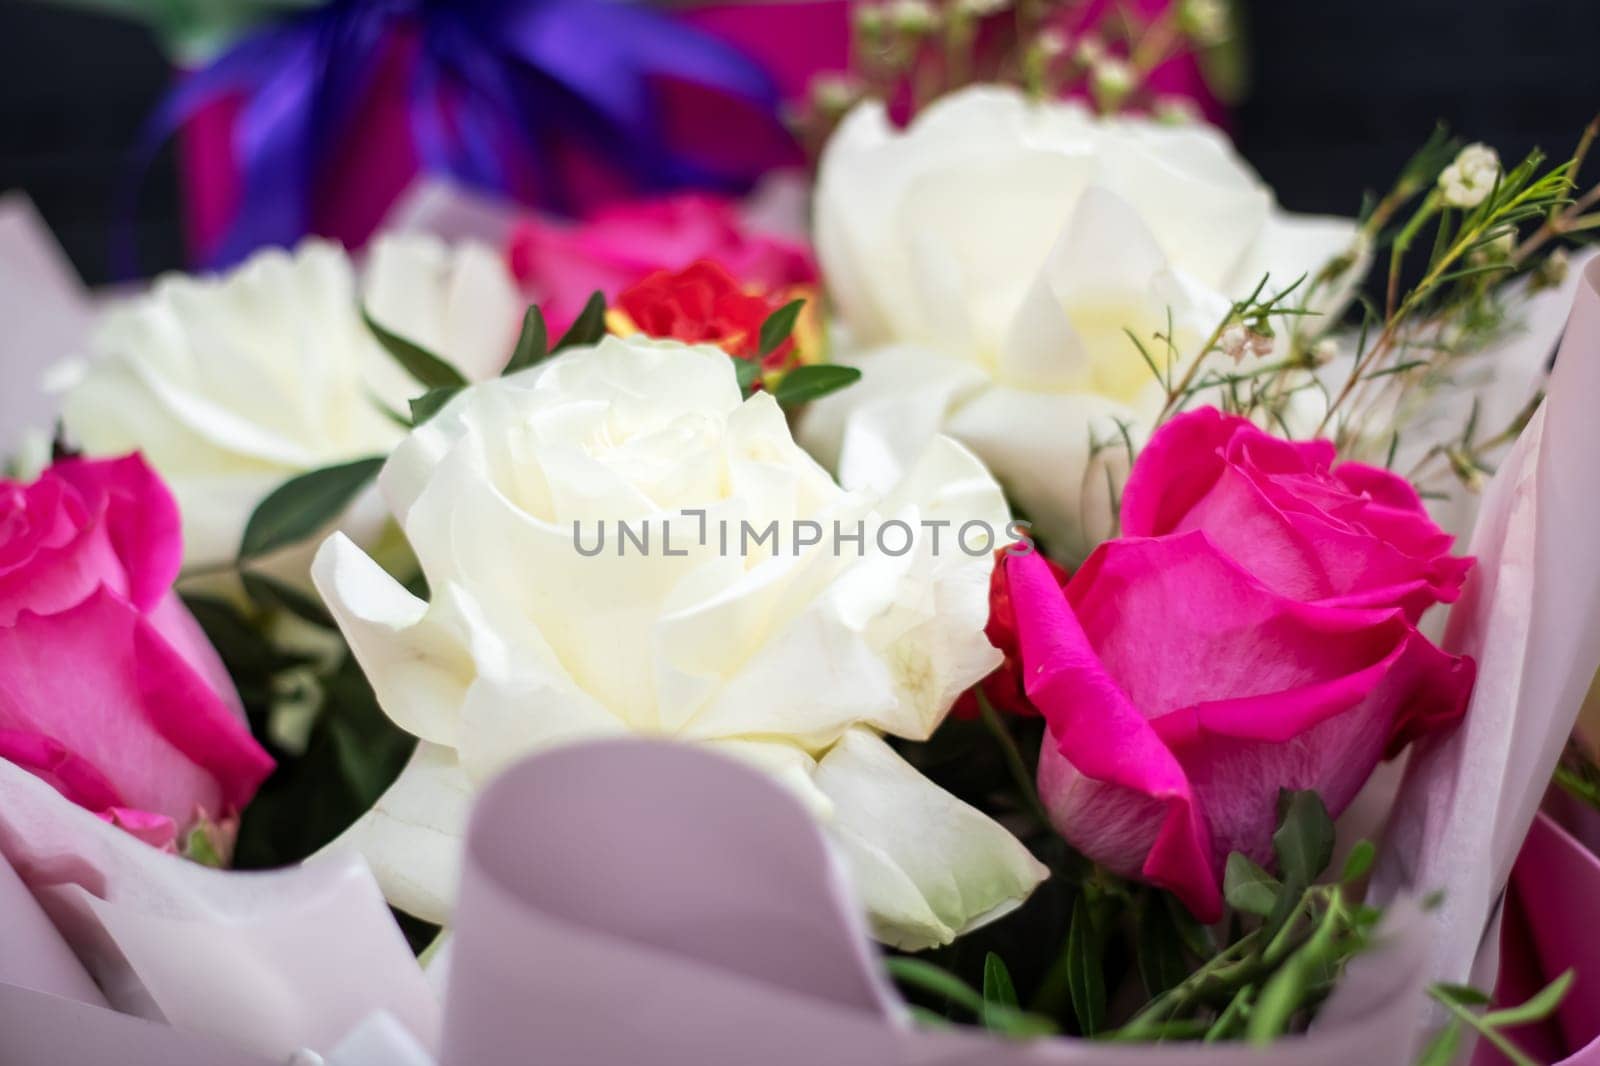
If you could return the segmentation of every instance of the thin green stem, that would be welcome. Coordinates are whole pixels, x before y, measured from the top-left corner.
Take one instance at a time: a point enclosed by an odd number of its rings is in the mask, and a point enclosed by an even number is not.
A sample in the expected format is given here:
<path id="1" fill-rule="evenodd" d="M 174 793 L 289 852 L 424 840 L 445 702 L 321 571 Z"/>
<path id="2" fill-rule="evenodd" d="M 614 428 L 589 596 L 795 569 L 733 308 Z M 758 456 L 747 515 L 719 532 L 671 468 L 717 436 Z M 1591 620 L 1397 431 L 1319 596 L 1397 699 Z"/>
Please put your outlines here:
<path id="1" fill-rule="evenodd" d="M 973 689 L 978 705 L 981 719 L 994 737 L 1001 750 L 1002 757 L 1013 780 L 1030 812 L 1036 816 L 1042 825 L 1050 825 L 1049 815 L 1039 797 L 1033 774 L 1029 772 L 1026 762 L 1011 733 L 980 687 Z"/>
<path id="2" fill-rule="evenodd" d="M 1444 990 L 1436 985 L 1429 988 L 1429 995 L 1490 1043 L 1516 1066 L 1540 1066 L 1524 1053 L 1511 1041 L 1496 1029 L 1483 1023 L 1480 1016 L 1458 1002 Z"/>

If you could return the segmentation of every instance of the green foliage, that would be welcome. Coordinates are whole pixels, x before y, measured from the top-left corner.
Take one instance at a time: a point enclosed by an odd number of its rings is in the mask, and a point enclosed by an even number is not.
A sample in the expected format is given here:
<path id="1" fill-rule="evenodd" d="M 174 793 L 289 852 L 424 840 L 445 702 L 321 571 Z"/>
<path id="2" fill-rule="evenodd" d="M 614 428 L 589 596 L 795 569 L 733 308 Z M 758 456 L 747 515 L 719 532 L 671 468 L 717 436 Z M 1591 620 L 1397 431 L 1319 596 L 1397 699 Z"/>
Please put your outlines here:
<path id="1" fill-rule="evenodd" d="M 1106 1022 L 1107 998 L 1103 969 L 1105 948 L 1105 940 L 1097 926 L 1086 894 L 1080 895 L 1074 907 L 1067 948 L 1069 990 L 1073 1011 L 1077 1019 L 1079 1031 L 1084 1035 L 1093 1036 L 1104 1028 Z"/>
<path id="2" fill-rule="evenodd" d="M 759 331 L 759 355 L 764 358 L 776 351 L 790 336 L 806 301 L 802 298 L 791 301 L 769 314 L 763 322 Z"/>
<path id="3" fill-rule="evenodd" d="M 383 456 L 373 456 L 305 473 L 292 478 L 273 491 L 258 504 L 247 522 L 238 553 L 240 560 L 252 559 L 302 541 L 329 526 L 376 476 L 384 461 Z"/>
<path id="4" fill-rule="evenodd" d="M 1002 1028 L 1006 1018 L 1019 1009 L 1016 992 L 1008 970 L 1000 956 L 990 951 L 985 958 L 983 980 L 983 993 L 984 1007 L 982 1018 L 986 1027 L 993 1029 Z M 995 1021 L 997 1009 L 1000 1023 Z"/>
<path id="5" fill-rule="evenodd" d="M 1010 979 L 998 957 L 994 956 L 994 998 L 987 994 L 990 986 L 988 976 L 990 964 L 986 961 L 986 992 L 981 993 L 953 974 L 925 960 L 907 956 L 893 956 L 884 961 L 891 977 L 911 996 L 937 1003 L 947 1010 L 953 1008 L 980 1021 L 990 1030 L 1009 1037 L 1026 1038 L 1053 1034 L 1057 1029 L 1050 1020 L 1019 1010 L 1014 1004 L 1014 990 L 1009 1004 L 1002 1001 L 1003 989 L 1010 989 Z"/>
<path id="6" fill-rule="evenodd" d="M 1282 884 L 1246 856 L 1238 852 L 1228 855 L 1225 871 L 1224 892 L 1227 903 L 1237 911 L 1261 917 L 1269 916 L 1283 891 Z"/>
<path id="7" fill-rule="evenodd" d="M 541 309 L 536 305 L 531 305 L 527 308 L 513 353 L 502 372 L 502 377 L 530 368 L 545 359 L 549 353 L 548 346 L 548 328 Z"/>
<path id="8" fill-rule="evenodd" d="M 605 334 L 605 323 L 606 303 L 604 295 L 596 290 L 589 297 L 576 319 L 552 349 L 552 354 L 574 347 L 583 347 L 597 344 Z"/>
<path id="9" fill-rule="evenodd" d="M 916 991 L 915 1002 L 942 1022 L 985 1018 L 984 1010 L 1027 1002 L 1031 1016 L 1047 1020 L 1060 1030 L 1110 1042 L 1268 1040 L 1302 1029 L 1331 990 L 1350 959 L 1366 948 L 1381 914 L 1352 897 L 1352 887 L 1371 867 L 1373 848 L 1358 844 L 1339 870 L 1339 882 L 1317 882 L 1327 874 L 1333 851 L 1333 825 L 1315 792 L 1282 792 L 1274 836 L 1275 874 L 1237 853 L 1226 864 L 1225 895 L 1234 912 L 1220 944 L 1169 892 L 1128 883 L 1093 866 L 1074 852 L 1041 846 L 1049 831 L 1025 837 L 1055 874 L 1017 915 L 964 938 L 950 947 L 915 960 L 891 960 L 891 974 Z M 1004 743 L 994 742 L 1001 750 L 984 788 L 992 796 L 1012 782 Z M 911 753 L 936 776 L 941 762 L 920 751 Z M 1129 986 L 1145 991 L 1141 1005 L 1129 1007 Z M 975 748 L 967 747 L 950 761 L 973 762 Z M 962 729 L 963 744 L 979 745 L 981 736 Z M 1036 955 L 1039 945 L 1056 945 L 1043 961 Z M 967 982 L 982 983 L 980 995 Z"/>
<path id="10" fill-rule="evenodd" d="M 1424 1049 L 1418 1061 L 1419 1066 L 1445 1066 L 1453 1060 L 1460 1045 L 1464 1029 L 1471 1029 L 1488 1042 L 1515 1066 L 1537 1066 L 1536 1062 L 1524 1052 L 1506 1035 L 1505 1031 L 1543 1020 L 1551 1016 L 1569 991 L 1576 976 L 1570 968 L 1521 1005 L 1479 1013 L 1478 1008 L 1487 1007 L 1491 1001 L 1489 996 L 1477 989 L 1467 986 L 1437 984 L 1430 987 L 1429 993 L 1452 1017 Z"/>
<path id="11" fill-rule="evenodd" d="M 411 424 L 413 427 L 422 425 L 434 416 L 456 395 L 462 390 L 463 386 L 445 386 L 431 389 L 420 397 L 412 398 L 409 402 Z"/>
<path id="12" fill-rule="evenodd" d="M 751 359 L 730 355 L 741 394 L 748 395 L 761 380 L 762 376 L 762 366 L 758 361 Z"/>
<path id="13" fill-rule="evenodd" d="M 774 397 L 783 407 L 794 407 L 817 399 L 855 383 L 861 376 L 861 371 L 857 368 L 833 364 L 815 364 L 795 367 L 784 373 L 774 392 Z"/>
<path id="14" fill-rule="evenodd" d="M 245 591 L 257 608 L 263 611 L 281 609 L 311 624 L 329 629 L 334 628 L 334 622 L 323 605 L 316 599 L 302 591 L 263 574 L 247 570 L 239 574 Z"/>
<path id="15" fill-rule="evenodd" d="M 364 308 L 361 315 L 368 329 L 391 356 L 419 383 L 430 389 L 465 386 L 468 382 L 464 375 L 449 363 L 416 343 L 394 333 L 377 322 Z"/>
<path id="16" fill-rule="evenodd" d="M 1600 769 L 1584 748 L 1575 741 L 1569 739 L 1554 775 L 1554 782 L 1575 798 L 1592 807 L 1600 809 Z"/>
<path id="17" fill-rule="evenodd" d="M 371 689 L 353 658 L 346 655 L 323 683 L 324 700 L 303 752 L 274 751 L 280 765 L 242 815 L 235 851 L 235 868 L 269 868 L 299 861 L 329 843 L 365 813 L 400 772 L 415 746 L 416 739 L 394 725 L 378 706 Z M 271 707 L 257 704 L 251 720 L 259 738 L 271 744 L 267 720 Z M 252 686 L 260 688 L 259 675 L 246 675 Z"/>

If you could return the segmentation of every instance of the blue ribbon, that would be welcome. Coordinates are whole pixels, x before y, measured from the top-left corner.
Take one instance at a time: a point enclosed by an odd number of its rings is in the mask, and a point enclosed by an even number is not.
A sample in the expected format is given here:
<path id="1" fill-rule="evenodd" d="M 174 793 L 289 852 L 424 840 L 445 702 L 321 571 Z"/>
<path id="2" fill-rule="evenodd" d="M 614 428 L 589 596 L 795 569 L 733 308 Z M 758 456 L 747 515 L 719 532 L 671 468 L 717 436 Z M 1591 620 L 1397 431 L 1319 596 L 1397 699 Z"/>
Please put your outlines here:
<path id="1" fill-rule="evenodd" d="M 500 194 L 511 194 L 515 174 L 534 174 L 557 210 L 571 205 L 539 161 L 558 138 L 583 144 L 648 192 L 688 186 L 735 191 L 759 175 L 694 159 L 670 144 L 662 125 L 651 79 L 664 76 L 698 85 L 752 106 L 778 129 L 778 93 L 768 73 L 737 49 L 649 7 L 615 0 L 333 0 L 325 5 L 266 26 L 241 40 L 207 66 L 181 79 L 147 121 L 136 149 L 137 174 L 143 175 L 161 145 L 207 105 L 234 95 L 243 100 L 235 131 L 235 149 L 242 180 L 241 208 L 206 267 L 236 263 L 261 245 L 289 245 L 310 231 L 311 192 L 342 132 L 353 122 L 391 34 L 404 24 L 417 26 L 421 44 L 406 104 L 421 167 Z M 119 258 L 134 263 L 126 234 Z"/>

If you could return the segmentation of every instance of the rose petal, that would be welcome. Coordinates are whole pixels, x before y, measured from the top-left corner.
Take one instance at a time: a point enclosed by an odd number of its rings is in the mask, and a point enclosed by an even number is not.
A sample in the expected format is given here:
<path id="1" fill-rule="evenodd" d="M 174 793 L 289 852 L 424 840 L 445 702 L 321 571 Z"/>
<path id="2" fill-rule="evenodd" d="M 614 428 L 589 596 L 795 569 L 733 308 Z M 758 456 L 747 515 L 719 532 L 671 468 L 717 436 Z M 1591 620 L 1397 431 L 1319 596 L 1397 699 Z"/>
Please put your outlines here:
<path id="1" fill-rule="evenodd" d="M 906 951 L 941 945 L 1014 910 L 1049 873 L 1014 836 L 984 814 L 943 791 L 901 759 L 875 732 L 858 729 L 849 732 L 820 760 L 814 784 L 831 802 L 834 810 L 824 829 L 845 855 L 878 939 Z"/>

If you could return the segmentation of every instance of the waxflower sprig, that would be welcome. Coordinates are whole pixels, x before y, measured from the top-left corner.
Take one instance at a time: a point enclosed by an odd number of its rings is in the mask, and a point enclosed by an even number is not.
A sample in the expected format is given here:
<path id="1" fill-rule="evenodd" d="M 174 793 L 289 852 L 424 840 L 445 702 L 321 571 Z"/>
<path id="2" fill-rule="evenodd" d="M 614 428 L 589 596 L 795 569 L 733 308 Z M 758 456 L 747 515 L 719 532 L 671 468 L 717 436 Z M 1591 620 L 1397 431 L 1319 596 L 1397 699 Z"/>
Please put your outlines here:
<path id="1" fill-rule="evenodd" d="M 1590 123 L 1569 160 L 1550 167 L 1536 150 L 1515 167 L 1502 171 L 1497 154 L 1483 145 L 1463 146 L 1439 131 L 1413 160 L 1394 189 L 1369 216 L 1362 232 L 1367 240 L 1382 241 L 1381 229 L 1411 200 L 1422 198 L 1408 218 L 1387 237 L 1389 253 L 1382 308 L 1363 301 L 1364 322 L 1349 371 L 1329 400 L 1318 430 L 1332 429 L 1340 448 L 1359 454 L 1394 453 L 1410 412 L 1426 396 L 1448 385 L 1460 363 L 1509 331 L 1517 298 L 1560 282 L 1565 272 L 1565 253 L 1559 248 L 1536 261 L 1534 256 L 1554 238 L 1578 235 L 1596 224 L 1585 212 L 1600 196 L 1600 187 L 1574 198 L 1577 176 L 1593 142 L 1595 125 Z M 1475 407 L 1459 440 L 1434 442 L 1412 473 L 1421 483 L 1429 465 L 1442 463 L 1471 488 L 1492 468 L 1495 453 L 1516 438 L 1529 410 L 1519 411 L 1510 423 L 1480 438 Z M 1426 257 L 1414 268 L 1410 262 L 1431 230 Z M 1412 268 L 1420 271 L 1420 279 L 1407 290 L 1402 280 Z M 1506 283 L 1521 280 L 1520 290 Z"/>
<path id="2" fill-rule="evenodd" d="M 1550 166 L 1538 150 L 1507 171 L 1484 145 L 1464 145 L 1441 128 L 1413 155 L 1388 193 L 1368 206 L 1351 247 L 1281 292 L 1266 277 L 1249 298 L 1233 304 L 1187 363 L 1167 334 L 1127 335 L 1167 396 L 1158 424 L 1200 399 L 1261 423 L 1290 439 L 1329 434 L 1343 453 L 1393 465 L 1412 416 L 1426 397 L 1450 386 L 1462 361 L 1512 333 L 1518 303 L 1529 294 L 1560 284 L 1566 270 L 1565 250 L 1547 245 L 1600 227 L 1600 186 L 1575 196 L 1576 178 L 1600 127 L 1591 123 L 1570 160 Z M 1411 452 L 1409 476 L 1420 485 L 1443 468 L 1471 488 L 1493 469 L 1496 455 L 1514 440 L 1539 402 L 1537 395 L 1504 425 L 1482 426 L 1475 405 L 1458 434 Z M 1381 303 L 1356 296 L 1362 321 L 1353 338 L 1341 335 L 1339 316 L 1316 313 L 1324 307 L 1338 308 L 1361 282 L 1377 250 L 1386 262 Z"/>

